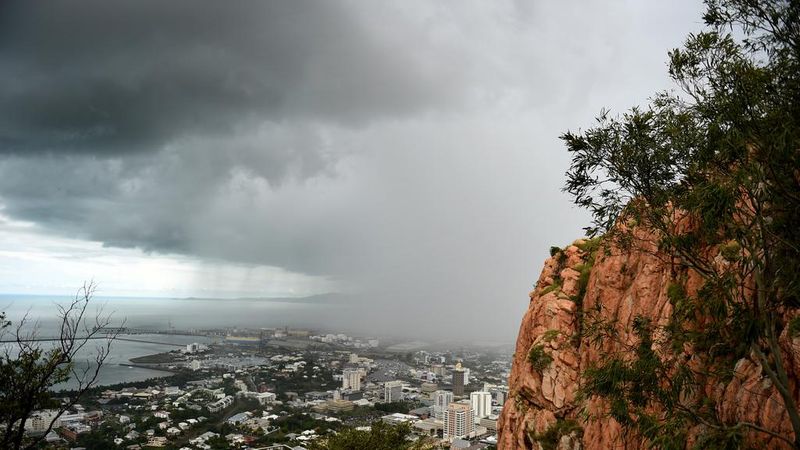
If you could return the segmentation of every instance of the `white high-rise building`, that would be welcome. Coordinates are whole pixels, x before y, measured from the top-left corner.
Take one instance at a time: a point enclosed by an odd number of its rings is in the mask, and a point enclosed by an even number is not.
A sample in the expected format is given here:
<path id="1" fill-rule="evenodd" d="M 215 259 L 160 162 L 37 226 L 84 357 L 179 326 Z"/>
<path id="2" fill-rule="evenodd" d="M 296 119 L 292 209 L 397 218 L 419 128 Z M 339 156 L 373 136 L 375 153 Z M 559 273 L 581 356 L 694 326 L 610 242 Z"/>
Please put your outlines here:
<path id="1" fill-rule="evenodd" d="M 434 410 L 434 415 L 437 420 L 444 420 L 444 414 L 447 409 L 448 405 L 453 401 L 453 396 L 452 392 L 442 390 L 438 390 L 433 393 L 433 398 L 434 402 L 433 406 Z"/>
<path id="2" fill-rule="evenodd" d="M 361 389 L 361 371 L 358 369 L 344 369 L 342 377 L 342 389 L 348 390 L 347 389 L 356 391 Z"/>
<path id="3" fill-rule="evenodd" d="M 493 389 L 493 390 L 489 392 L 492 394 L 494 399 L 499 406 L 503 406 L 505 402 L 507 394 L 507 390 L 500 388 Z"/>
<path id="4" fill-rule="evenodd" d="M 507 386 L 501 386 L 488 383 L 484 383 L 482 391 L 489 392 L 492 396 L 494 402 L 499 406 L 503 406 L 507 395 Z"/>
<path id="5" fill-rule="evenodd" d="M 490 392 L 482 391 L 477 391 L 470 394 L 470 403 L 475 415 L 474 419 L 476 423 L 482 418 L 488 417 L 492 411 L 492 397 Z"/>
<path id="6" fill-rule="evenodd" d="M 384 388 L 384 398 L 385 402 L 393 402 L 400 401 L 402 396 L 402 381 L 391 381 L 385 383 Z"/>
<path id="7" fill-rule="evenodd" d="M 461 438 L 468 437 L 474 433 L 474 413 L 469 403 L 450 403 L 445 411 L 444 424 L 444 438 L 451 440 L 457 438 Z"/>

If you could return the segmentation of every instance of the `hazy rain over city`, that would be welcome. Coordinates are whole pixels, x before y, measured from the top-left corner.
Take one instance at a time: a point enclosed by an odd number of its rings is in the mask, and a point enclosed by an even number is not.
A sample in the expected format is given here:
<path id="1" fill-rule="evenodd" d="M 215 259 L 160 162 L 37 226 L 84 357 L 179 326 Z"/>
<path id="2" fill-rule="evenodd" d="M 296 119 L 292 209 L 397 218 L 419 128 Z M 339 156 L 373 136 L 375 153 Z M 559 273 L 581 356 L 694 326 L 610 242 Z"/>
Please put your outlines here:
<path id="1" fill-rule="evenodd" d="M 605 106 L 620 112 L 668 86 L 665 54 L 700 26 L 701 2 L 612 1 L 608 2 L 519 1 L 399 2 L 341 1 L 250 2 L 104 1 L 2 2 L 0 14 L 0 293 L 70 295 L 86 280 L 96 280 L 100 296 L 203 298 L 295 298 L 334 293 L 324 301 L 347 305 L 312 320 L 354 330 L 432 339 L 445 338 L 513 342 L 530 290 L 550 246 L 572 242 L 587 219 L 560 190 L 569 158 L 558 138 L 559 132 L 593 125 L 590 119 Z"/>

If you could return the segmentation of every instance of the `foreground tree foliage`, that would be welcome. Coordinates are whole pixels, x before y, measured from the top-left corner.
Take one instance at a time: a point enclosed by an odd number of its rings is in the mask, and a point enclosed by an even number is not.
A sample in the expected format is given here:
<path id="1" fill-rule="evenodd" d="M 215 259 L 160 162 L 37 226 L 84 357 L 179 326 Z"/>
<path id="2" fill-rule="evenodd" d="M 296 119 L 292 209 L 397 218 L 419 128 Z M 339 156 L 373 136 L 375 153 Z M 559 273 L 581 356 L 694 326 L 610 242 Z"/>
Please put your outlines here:
<path id="1" fill-rule="evenodd" d="M 3 353 L 0 357 L 0 448 L 6 449 L 37 448 L 42 439 L 53 427 L 58 417 L 77 403 L 84 393 L 93 387 L 116 334 L 106 335 L 103 328 L 110 323 L 110 316 L 103 316 L 101 311 L 91 319 L 86 314 L 96 286 L 90 283 L 83 286 L 71 302 L 65 305 L 57 305 L 60 325 L 57 336 L 48 341 L 36 340 L 50 336 L 38 336 L 38 324 L 30 322 L 26 316 L 14 324 L 6 320 L 4 314 L 0 314 L 0 337 Z M 41 410 L 50 410 L 45 432 L 38 437 L 25 437 L 25 423 Z M 69 380 L 73 381 L 75 387 L 70 398 L 63 401 L 55 400 L 50 389 L 55 385 Z M 92 351 L 86 346 L 97 343 Z"/>
<path id="2" fill-rule="evenodd" d="M 674 313 L 668 326 L 658 326 L 640 317 L 634 324 L 637 343 L 586 372 L 584 394 L 607 398 L 610 416 L 657 448 L 686 448 L 688 428 L 698 425 L 705 430 L 696 443 L 699 448 L 737 448 L 747 445 L 746 436 L 774 437 L 795 448 L 800 448 L 800 414 L 796 400 L 797 382 L 786 366 L 799 348 L 779 344 L 781 333 L 799 334 L 800 319 L 792 317 L 800 306 L 800 38 L 800 1 L 707 0 L 706 31 L 689 36 L 683 48 L 671 52 L 669 72 L 680 91 L 658 93 L 647 108 L 636 108 L 616 119 L 603 111 L 595 128 L 561 136 L 573 158 L 564 189 L 593 214 L 593 224 L 586 230 L 591 236 L 603 235 L 606 243 L 622 249 L 650 249 L 654 238 L 659 251 L 674 268 L 669 294 Z M 779 394 L 794 432 L 790 437 L 751 423 L 726 423 L 719 419 L 715 405 L 702 394 L 705 381 L 731 379 L 736 362 L 745 357 L 757 362 Z M 589 339 L 614 339 L 614 324 L 593 323 Z M 703 355 L 703 364 L 686 365 L 690 355 Z M 701 282 L 689 290 L 691 278 Z"/>
<path id="3" fill-rule="evenodd" d="M 319 442 L 312 446 L 312 450 L 421 450 L 433 447 L 423 439 L 416 441 L 410 441 L 406 439 L 411 433 L 410 427 L 406 425 L 391 425 L 381 422 L 374 422 L 369 431 L 360 431 L 352 428 L 344 430 L 328 438 L 323 442 Z"/>

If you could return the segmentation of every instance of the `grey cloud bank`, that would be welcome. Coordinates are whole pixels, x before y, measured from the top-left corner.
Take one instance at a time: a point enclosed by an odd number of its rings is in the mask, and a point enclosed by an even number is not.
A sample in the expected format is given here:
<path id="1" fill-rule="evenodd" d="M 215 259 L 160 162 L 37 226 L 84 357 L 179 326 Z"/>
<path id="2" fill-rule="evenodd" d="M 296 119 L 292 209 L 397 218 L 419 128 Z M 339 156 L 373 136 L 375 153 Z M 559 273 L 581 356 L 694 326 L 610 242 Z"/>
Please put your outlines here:
<path id="1" fill-rule="evenodd" d="M 8 217 L 33 222 L 56 235 L 103 242 L 107 246 L 184 254 L 203 259 L 279 267 L 293 272 L 328 277 L 367 302 L 353 326 L 377 321 L 390 332 L 409 328 L 425 336 L 512 339 L 547 247 L 577 238 L 585 219 L 559 191 L 568 158 L 556 138 L 563 130 L 587 125 L 602 106 L 624 109 L 667 84 L 663 72 L 667 50 L 680 44 L 685 34 L 696 27 L 700 2 L 457 2 L 254 2 L 59 1 L 53 2 L 3 2 L 0 10 L 0 200 Z"/>

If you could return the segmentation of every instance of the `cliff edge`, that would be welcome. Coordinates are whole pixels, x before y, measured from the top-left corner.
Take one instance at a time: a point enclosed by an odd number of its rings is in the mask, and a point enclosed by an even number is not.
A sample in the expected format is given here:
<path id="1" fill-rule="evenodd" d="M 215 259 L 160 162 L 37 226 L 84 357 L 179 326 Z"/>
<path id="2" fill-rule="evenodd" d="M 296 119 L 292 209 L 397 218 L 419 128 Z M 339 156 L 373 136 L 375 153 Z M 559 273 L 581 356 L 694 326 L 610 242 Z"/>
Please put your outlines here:
<path id="1" fill-rule="evenodd" d="M 667 324 L 674 308 L 668 297 L 668 288 L 673 275 L 670 262 L 659 253 L 655 245 L 635 251 L 624 252 L 612 247 L 603 249 L 597 240 L 578 240 L 563 250 L 554 248 L 545 263 L 535 288 L 530 294 L 530 304 L 520 326 L 509 384 L 509 396 L 498 423 L 499 449 L 592 450 L 648 448 L 648 444 L 640 437 L 623 429 L 618 423 L 603 412 L 607 409 L 600 398 L 579 396 L 584 371 L 602 361 L 605 356 L 621 350 L 620 344 L 613 342 L 590 342 L 583 328 L 589 313 L 614 321 L 621 342 L 636 343 L 633 322 L 636 317 L 644 317 L 656 324 Z M 719 417 L 728 422 L 745 421 L 792 438 L 793 432 L 781 398 L 754 358 L 741 358 L 736 362 L 732 378 L 724 380 L 709 379 L 702 393 L 715 403 Z M 799 398 L 797 384 L 800 362 L 795 349 L 800 348 L 800 338 L 791 338 L 785 329 L 779 340 L 789 358 L 784 360 L 794 387 L 794 397 Z M 764 434 L 748 432 L 747 443 L 757 448 L 791 448 L 785 441 Z M 691 447 L 703 424 L 688 430 L 687 448 Z M 689 277 L 689 285 L 699 282 Z"/>

